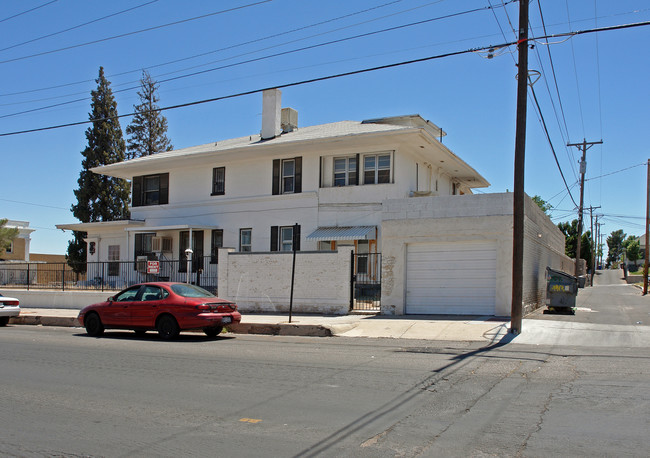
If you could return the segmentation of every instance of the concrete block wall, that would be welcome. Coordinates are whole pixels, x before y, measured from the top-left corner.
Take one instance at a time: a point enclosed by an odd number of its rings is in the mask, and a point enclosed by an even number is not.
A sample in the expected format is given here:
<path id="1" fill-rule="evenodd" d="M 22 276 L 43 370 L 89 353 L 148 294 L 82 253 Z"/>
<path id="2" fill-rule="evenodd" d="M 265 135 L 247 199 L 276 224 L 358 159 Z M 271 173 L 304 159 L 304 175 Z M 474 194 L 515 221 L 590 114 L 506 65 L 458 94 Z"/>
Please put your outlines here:
<path id="1" fill-rule="evenodd" d="M 406 244 L 424 242 L 493 241 L 497 250 L 497 259 L 495 313 L 501 316 L 509 316 L 511 311 L 512 267 L 513 193 L 508 193 L 456 196 L 422 197 L 385 201 L 382 217 L 382 313 L 400 315 L 405 313 L 406 252 Z M 545 272 L 548 267 L 572 273 L 573 263 L 564 253 L 564 235 L 529 197 L 525 201 L 524 265 L 523 300 L 526 312 L 543 305 L 546 285 Z"/>
<path id="2" fill-rule="evenodd" d="M 524 243 L 524 263 L 522 299 L 524 308 L 524 315 L 544 305 L 546 285 L 546 267 L 550 267 L 573 275 L 574 269 L 573 260 L 565 255 L 565 236 L 551 221 L 531 199 L 527 198 L 525 202 Z"/>
<path id="3" fill-rule="evenodd" d="M 226 248 L 219 250 L 219 296 L 237 303 L 242 312 L 261 312 L 288 313 L 290 301 L 292 264 L 293 253 L 276 252 L 242 253 Z M 341 250 L 337 252 L 297 252 L 293 301 L 293 313 L 313 313 L 333 315 L 343 315 L 348 313 L 350 297 L 350 250 Z"/>

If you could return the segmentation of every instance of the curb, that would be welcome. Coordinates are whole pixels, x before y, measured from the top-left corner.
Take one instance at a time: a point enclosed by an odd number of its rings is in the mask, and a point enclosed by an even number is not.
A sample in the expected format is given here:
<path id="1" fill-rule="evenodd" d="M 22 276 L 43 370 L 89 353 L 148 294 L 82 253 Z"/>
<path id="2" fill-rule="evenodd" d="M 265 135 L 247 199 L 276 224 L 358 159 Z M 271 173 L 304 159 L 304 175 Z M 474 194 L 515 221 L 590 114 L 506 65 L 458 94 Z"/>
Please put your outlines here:
<path id="1" fill-rule="evenodd" d="M 27 325 L 55 326 L 66 327 L 79 327 L 80 325 L 77 318 L 65 317 L 39 316 L 27 315 L 25 316 L 11 317 L 8 324 Z"/>
<path id="2" fill-rule="evenodd" d="M 333 334 L 330 328 L 320 325 L 297 325 L 288 323 L 283 324 L 238 323 L 238 324 L 227 326 L 229 332 L 237 334 L 254 334 L 267 335 L 290 336 L 303 336 L 326 337 L 331 337 Z"/>
<path id="3" fill-rule="evenodd" d="M 335 335 L 329 327 L 321 325 L 300 325 L 288 323 L 273 324 L 251 323 L 239 323 L 234 325 L 226 326 L 228 332 L 236 334 L 253 334 L 262 335 L 295 336 L 330 337 Z M 80 327 L 80 324 L 76 318 L 68 317 L 60 317 L 28 315 L 9 318 L 9 324 L 22 325 L 50 326 L 69 327 Z"/>

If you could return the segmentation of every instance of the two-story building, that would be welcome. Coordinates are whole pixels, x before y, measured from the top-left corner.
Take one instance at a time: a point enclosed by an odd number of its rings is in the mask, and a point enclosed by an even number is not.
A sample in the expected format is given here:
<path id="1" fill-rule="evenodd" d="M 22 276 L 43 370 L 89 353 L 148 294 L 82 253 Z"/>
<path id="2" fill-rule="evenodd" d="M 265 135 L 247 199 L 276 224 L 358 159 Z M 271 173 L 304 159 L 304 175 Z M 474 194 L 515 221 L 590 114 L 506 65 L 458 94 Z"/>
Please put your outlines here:
<path id="1" fill-rule="evenodd" d="M 444 133 L 439 127 L 417 115 L 399 116 L 358 121 L 344 121 L 299 128 L 296 112 L 289 108 L 281 109 L 280 90 L 264 91 L 261 133 L 157 154 L 95 168 L 93 172 L 129 180 L 132 186 L 131 219 L 126 221 L 60 225 L 56 227 L 87 232 L 88 261 L 132 261 L 158 259 L 178 259 L 182 270 L 187 249 L 191 247 L 193 260 L 204 257 L 214 264 L 218 263 L 218 248 L 231 247 L 237 252 L 269 252 L 294 250 L 317 251 L 352 250 L 361 257 L 356 269 L 365 273 L 372 269 L 364 256 L 382 251 L 382 221 L 387 218 L 387 202 L 393 202 L 388 217 L 394 227 L 395 205 L 405 199 L 471 195 L 473 188 L 488 187 L 488 181 L 441 143 Z M 403 304 L 390 313 L 406 313 Z M 429 309 L 416 309 L 413 313 L 432 313 Z M 390 281 L 405 283 L 406 278 L 395 278 Z M 404 220 L 412 218 L 414 214 L 404 212 Z M 391 243 L 395 246 L 395 234 L 391 232 Z M 453 207 L 461 202 L 444 203 Z M 111 274 L 120 275 L 117 268 Z M 493 299 L 490 311 L 495 311 Z"/>

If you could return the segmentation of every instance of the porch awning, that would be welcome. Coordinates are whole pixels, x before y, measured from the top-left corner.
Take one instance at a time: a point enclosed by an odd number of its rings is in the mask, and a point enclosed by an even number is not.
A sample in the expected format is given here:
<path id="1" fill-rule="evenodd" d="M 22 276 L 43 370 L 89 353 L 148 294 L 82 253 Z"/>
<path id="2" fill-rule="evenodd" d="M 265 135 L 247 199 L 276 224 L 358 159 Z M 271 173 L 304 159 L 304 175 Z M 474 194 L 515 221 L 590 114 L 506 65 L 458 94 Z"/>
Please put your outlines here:
<path id="1" fill-rule="evenodd" d="M 305 238 L 308 240 L 322 241 L 329 240 L 374 240 L 376 237 L 376 226 L 353 226 L 351 227 L 320 227 Z"/>

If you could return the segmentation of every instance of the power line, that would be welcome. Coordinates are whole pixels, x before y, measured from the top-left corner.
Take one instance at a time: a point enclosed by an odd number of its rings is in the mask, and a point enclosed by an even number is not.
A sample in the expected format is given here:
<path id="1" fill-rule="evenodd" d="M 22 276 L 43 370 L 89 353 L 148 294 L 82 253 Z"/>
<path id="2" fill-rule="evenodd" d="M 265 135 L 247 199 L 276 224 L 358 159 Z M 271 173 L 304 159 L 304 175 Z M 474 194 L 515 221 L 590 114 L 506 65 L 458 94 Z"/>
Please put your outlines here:
<path id="1" fill-rule="evenodd" d="M 59 31 L 55 32 L 35 38 L 0 49 L 0 52 L 15 48 L 27 44 L 32 43 L 37 41 L 64 33 L 70 31 L 116 16 L 129 12 L 159 1 L 160 0 L 151 0 L 149 2 L 114 13 L 105 16 Z"/>
<path id="2" fill-rule="evenodd" d="M 499 44 L 473 48 L 410 60 L 352 71 L 304 80 L 296 82 L 256 89 L 228 95 L 189 102 L 161 108 L 154 111 L 160 112 L 234 98 L 259 93 L 269 89 L 292 87 L 344 77 L 382 70 L 449 57 L 485 51 L 494 48 L 501 48 L 516 45 L 517 41 Z M 570 32 L 555 34 L 541 37 L 537 39 L 545 39 L 563 37 L 569 37 L 598 32 L 620 30 L 646 26 L 650 26 L 650 21 L 643 22 Z M 31 129 L 0 133 L 0 137 L 30 133 L 80 125 L 107 120 L 102 118 Z M 116 116 L 116 119 L 135 115 L 135 112 Z"/>
<path id="3" fill-rule="evenodd" d="M 568 193 L 571 199 L 575 205 L 577 205 L 571 193 L 567 182 L 565 178 L 560 165 L 554 148 L 543 115 L 537 98 L 534 89 L 531 84 L 530 87 L 538 114 L 540 117 L 546 137 L 550 147 L 557 166 Z"/>
<path id="4" fill-rule="evenodd" d="M 257 2 L 235 7 L 206 14 L 173 22 L 129 32 L 91 41 L 52 50 L 39 52 L 33 54 L 4 60 L 0 61 L 0 64 L 3 64 L 40 56 L 51 54 L 67 50 L 86 46 L 116 39 L 164 28 L 205 18 L 254 6 L 257 6 L 261 4 L 270 2 L 273 0 L 261 0 Z"/>
<path id="5" fill-rule="evenodd" d="M 574 72 L 575 76 L 577 93 L 578 102 L 583 133 L 583 137 L 586 136 L 585 132 L 584 118 L 582 105 L 580 88 L 578 79 L 577 62 L 576 64 L 575 49 L 572 41 L 571 40 L 571 47 L 573 59 Z M 568 0 L 566 0 L 567 15 L 569 27 L 572 27 L 571 22 L 570 16 L 569 5 Z"/>
<path id="6" fill-rule="evenodd" d="M 485 10 L 491 7 L 482 7 L 427 19 L 351 36 L 307 46 L 302 47 L 236 62 L 186 74 L 157 80 L 158 83 L 164 83 L 221 70 L 285 55 L 340 43 L 356 39 L 415 26 Z M 53 108 L 78 102 L 88 100 L 87 95 L 86 97 L 35 108 L 18 112 L 11 113 L 0 116 L 1 119 Z M 114 93 L 118 93 L 136 89 L 140 87 L 138 83 L 138 85 L 113 91 Z M 225 60 L 253 53 L 249 52 L 231 57 Z M 512 2 L 518 0 L 509 0 Z"/>
<path id="7" fill-rule="evenodd" d="M 0 20 L 0 23 L 3 22 L 13 19 L 20 16 L 34 11 L 49 5 L 59 0 L 53 0 L 48 2 L 32 8 L 28 10 L 18 13 Z"/>
<path id="8" fill-rule="evenodd" d="M 391 5 L 404 0 L 393 0 L 393 1 L 355 12 L 293 29 L 286 31 L 235 44 L 230 46 L 209 51 L 145 67 L 144 69 L 149 70 L 159 67 L 192 59 L 250 44 L 303 30 L 339 20 Z M 0 94 L 0 97 L 10 96 L 61 88 L 94 81 L 94 79 L 85 80 L 46 87 L 10 93 Z M 126 71 L 109 75 L 106 76 L 111 78 L 141 71 L 142 67 L 137 69 Z M 426 6 L 437 3 L 444 0 L 439 0 L 422 6 Z M 401 14 L 405 11 L 403 11 L 394 14 Z M 353 24 L 355 25 L 364 24 L 362 23 Z M 384 16 L 381 19 L 389 16 Z"/>
<path id="9" fill-rule="evenodd" d="M 547 51 L 557 98 L 564 127 L 564 131 L 562 129 L 556 106 L 548 84 L 548 80 L 544 71 L 541 58 L 538 47 L 536 47 L 536 51 L 544 79 L 549 95 L 560 133 L 562 137 L 564 145 L 570 141 L 569 131 L 559 89 L 555 67 L 551 51 L 551 46 L 546 46 Z M 568 161 L 574 176 L 577 180 L 577 173 L 574 162 L 574 158 L 568 147 L 564 146 L 565 151 L 569 161 Z M 538 2 L 538 6 L 544 34 L 547 34 L 547 31 L 541 6 L 541 2 Z M 565 138 L 564 132 L 567 133 Z"/>
<path id="10" fill-rule="evenodd" d="M 623 172 L 628 170 L 634 168 L 648 165 L 645 163 L 640 163 L 642 164 L 638 164 L 627 167 L 616 171 L 604 174 L 596 177 L 592 177 L 587 179 L 584 181 L 588 181 L 602 178 L 608 176 Z"/>
<path id="11" fill-rule="evenodd" d="M 59 209 L 64 210 L 68 210 L 70 209 L 66 208 L 35 203 L 20 201 L 5 199 L 0 198 L 0 201 L 15 203 L 21 204 L 24 205 L 29 205 L 48 208 Z"/>

